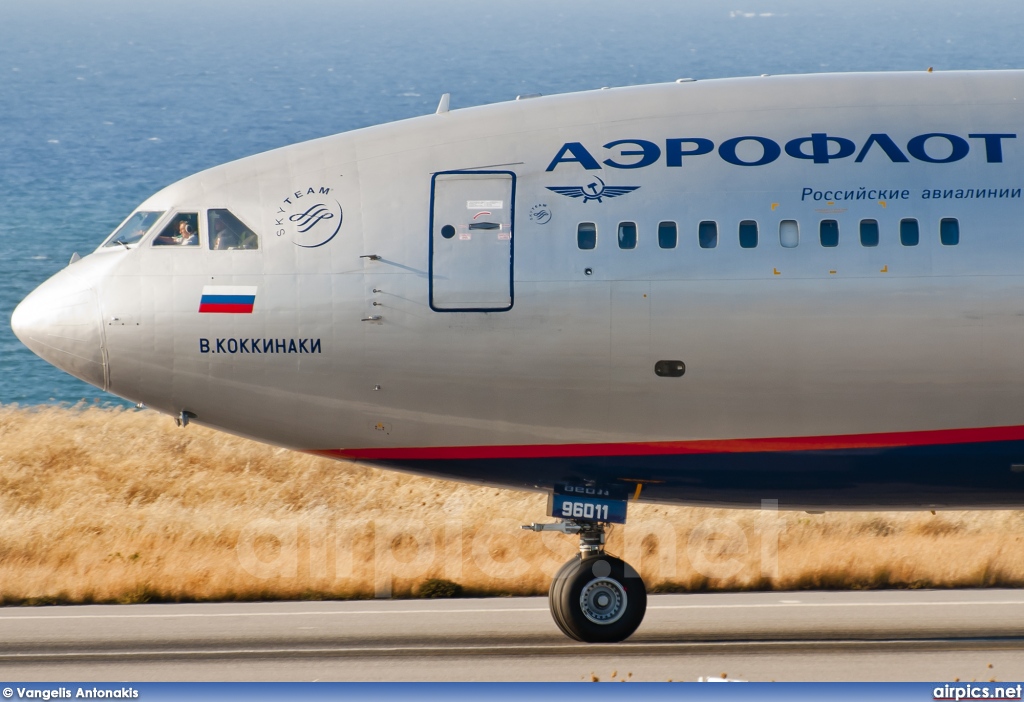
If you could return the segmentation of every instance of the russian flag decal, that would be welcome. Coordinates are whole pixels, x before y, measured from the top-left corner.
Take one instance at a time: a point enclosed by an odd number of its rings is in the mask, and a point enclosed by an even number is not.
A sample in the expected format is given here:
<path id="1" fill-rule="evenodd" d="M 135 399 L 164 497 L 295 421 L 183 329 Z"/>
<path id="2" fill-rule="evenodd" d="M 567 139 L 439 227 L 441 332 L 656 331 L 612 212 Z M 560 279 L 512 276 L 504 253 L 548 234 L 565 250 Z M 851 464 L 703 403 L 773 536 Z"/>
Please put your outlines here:
<path id="1" fill-rule="evenodd" d="M 221 313 L 252 314 L 258 286 L 232 286 L 208 285 L 203 287 L 199 309 L 199 313 Z"/>

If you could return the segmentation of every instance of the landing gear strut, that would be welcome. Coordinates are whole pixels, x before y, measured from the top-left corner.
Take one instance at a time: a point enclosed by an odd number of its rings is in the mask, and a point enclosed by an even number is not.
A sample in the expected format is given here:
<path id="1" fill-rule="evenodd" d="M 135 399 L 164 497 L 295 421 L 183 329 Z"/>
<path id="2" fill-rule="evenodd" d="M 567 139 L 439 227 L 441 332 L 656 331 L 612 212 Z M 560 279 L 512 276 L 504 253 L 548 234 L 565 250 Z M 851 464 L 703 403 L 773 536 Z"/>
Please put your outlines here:
<path id="1" fill-rule="evenodd" d="M 646 609 L 646 589 L 640 576 L 629 564 L 604 552 L 605 524 L 567 520 L 559 523 L 525 525 L 523 529 L 535 531 L 554 531 L 580 535 L 580 554 L 562 566 L 555 575 L 549 590 L 549 604 L 555 624 L 568 636 L 579 641 L 591 643 L 622 641 L 630 636 L 642 622 Z"/>

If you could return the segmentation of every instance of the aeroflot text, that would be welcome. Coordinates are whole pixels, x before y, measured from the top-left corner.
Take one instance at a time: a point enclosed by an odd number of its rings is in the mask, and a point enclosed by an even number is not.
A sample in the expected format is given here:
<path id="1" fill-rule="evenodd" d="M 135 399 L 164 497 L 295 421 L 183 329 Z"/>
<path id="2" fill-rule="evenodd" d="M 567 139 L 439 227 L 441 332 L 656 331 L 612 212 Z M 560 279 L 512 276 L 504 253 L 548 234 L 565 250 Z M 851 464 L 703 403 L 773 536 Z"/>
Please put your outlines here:
<path id="1" fill-rule="evenodd" d="M 909 163 L 911 158 L 923 163 L 938 164 L 953 163 L 966 158 L 973 148 L 983 150 L 987 163 L 1003 163 L 1003 140 L 1015 139 L 1017 134 L 971 133 L 967 137 L 946 133 L 927 133 L 911 137 L 903 146 L 886 133 L 870 134 L 861 144 L 844 137 L 820 133 L 789 140 L 783 146 L 772 139 L 760 136 L 741 136 L 728 139 L 717 145 L 709 138 L 666 138 L 664 145 L 643 139 L 621 139 L 604 144 L 601 148 L 609 152 L 598 155 L 608 157 L 599 162 L 593 151 L 579 142 L 564 143 L 545 171 L 554 171 L 560 164 L 577 164 L 588 170 L 601 170 L 602 165 L 618 169 L 638 169 L 656 164 L 664 157 L 665 167 L 682 167 L 685 160 L 717 152 L 722 161 L 739 166 L 762 166 L 774 162 L 785 152 L 789 157 L 819 164 L 854 157 L 854 163 L 861 163 L 867 158 L 888 160 L 893 163 Z"/>

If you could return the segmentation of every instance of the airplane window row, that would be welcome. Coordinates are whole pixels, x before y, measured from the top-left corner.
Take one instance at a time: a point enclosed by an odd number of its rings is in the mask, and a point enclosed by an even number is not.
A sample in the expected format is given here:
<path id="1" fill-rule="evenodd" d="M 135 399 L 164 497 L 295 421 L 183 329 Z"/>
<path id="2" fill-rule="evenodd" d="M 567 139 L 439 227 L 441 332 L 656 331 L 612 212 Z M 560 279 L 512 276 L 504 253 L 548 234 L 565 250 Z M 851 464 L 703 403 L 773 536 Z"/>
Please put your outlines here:
<path id="1" fill-rule="evenodd" d="M 211 250 L 258 250 L 258 235 L 227 209 L 211 209 L 207 211 L 208 226 L 205 237 Z M 152 246 L 175 246 L 200 247 L 199 220 L 200 214 L 196 212 L 181 212 L 176 214 L 157 236 L 152 241 Z M 104 247 L 139 243 L 163 215 L 161 211 L 138 211 L 131 216 L 104 242 Z"/>
<path id="2" fill-rule="evenodd" d="M 840 242 L 840 222 L 833 219 L 820 220 L 818 227 L 818 239 L 821 246 L 826 248 L 837 247 Z M 877 247 L 880 240 L 880 229 L 878 221 L 873 219 L 863 219 L 856 231 L 862 247 Z M 779 221 L 779 242 L 783 248 L 796 248 L 800 241 L 800 227 L 798 221 L 792 219 Z M 759 242 L 759 226 L 756 220 L 742 220 L 737 228 L 740 247 L 745 249 L 756 248 Z M 719 227 L 716 221 L 703 221 L 698 224 L 697 238 L 700 248 L 710 249 L 718 247 Z M 920 228 L 918 220 L 913 218 L 900 219 L 898 230 L 900 243 L 904 246 L 917 246 L 920 240 Z M 960 231 L 958 218 L 942 218 L 939 224 L 939 242 L 945 246 L 959 245 Z M 618 223 L 617 234 L 618 248 L 623 249 L 636 249 L 638 242 L 638 225 L 630 221 Z M 657 226 L 657 239 L 659 247 L 665 249 L 676 248 L 678 241 L 678 228 L 676 222 L 662 221 Z M 581 222 L 577 228 L 577 248 L 584 250 L 596 249 L 597 243 L 597 224 L 593 222 Z"/>
<path id="3" fill-rule="evenodd" d="M 209 209 L 207 213 L 207 238 L 210 250 L 254 250 L 258 248 L 258 235 L 245 225 L 227 209 Z M 175 215 L 153 242 L 154 246 L 174 245 L 179 246 L 199 246 L 199 238 L 198 229 L 199 213 L 182 212 Z"/>

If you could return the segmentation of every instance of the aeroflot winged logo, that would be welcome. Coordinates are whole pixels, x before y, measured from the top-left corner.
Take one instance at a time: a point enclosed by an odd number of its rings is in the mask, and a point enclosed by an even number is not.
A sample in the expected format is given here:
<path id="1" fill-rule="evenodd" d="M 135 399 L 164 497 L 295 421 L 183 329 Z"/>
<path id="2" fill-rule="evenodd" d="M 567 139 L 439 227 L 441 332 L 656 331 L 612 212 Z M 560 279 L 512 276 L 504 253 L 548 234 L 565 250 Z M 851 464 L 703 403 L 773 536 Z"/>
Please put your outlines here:
<path id="1" fill-rule="evenodd" d="M 339 201 L 328 197 L 333 189 L 327 186 L 310 187 L 295 190 L 282 200 L 274 217 L 276 233 L 279 237 L 290 235 L 294 244 L 303 248 L 318 248 L 330 242 L 340 231 L 343 220 L 343 211 Z"/>
<path id="2" fill-rule="evenodd" d="M 584 187 L 577 186 L 563 187 L 547 187 L 554 192 L 572 198 L 583 198 L 584 203 L 594 199 L 600 204 L 605 197 L 612 198 L 624 195 L 637 189 L 641 186 L 607 186 L 601 178 L 595 176 L 596 182 L 592 182 Z"/>

